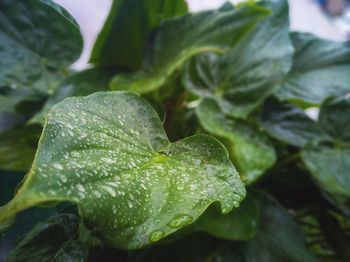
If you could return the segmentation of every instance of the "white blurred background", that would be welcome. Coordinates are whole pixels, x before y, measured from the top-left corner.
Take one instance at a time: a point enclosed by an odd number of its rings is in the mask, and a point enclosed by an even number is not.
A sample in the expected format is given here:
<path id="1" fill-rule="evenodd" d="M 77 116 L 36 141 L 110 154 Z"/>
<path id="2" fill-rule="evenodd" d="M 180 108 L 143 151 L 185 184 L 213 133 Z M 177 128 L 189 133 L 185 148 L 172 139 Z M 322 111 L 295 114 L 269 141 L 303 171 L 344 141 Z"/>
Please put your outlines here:
<path id="1" fill-rule="evenodd" d="M 322 0 L 289 0 L 290 4 L 290 9 L 291 29 L 294 30 L 312 33 L 320 37 L 337 41 L 343 41 L 347 39 L 349 35 L 349 24 L 344 21 L 344 15 L 340 16 L 327 16 L 317 3 L 328 1 Z M 56 0 L 54 1 L 66 8 L 70 12 L 80 25 L 84 40 L 84 50 L 79 60 L 72 66 L 77 69 L 81 69 L 86 67 L 92 46 L 105 20 L 113 0 L 85 0 L 81 1 L 63 0 Z M 190 10 L 194 12 L 202 10 L 216 8 L 223 4 L 226 0 L 187 0 Z M 338 9 L 345 3 L 345 0 L 331 0 L 327 10 L 336 14 Z M 234 3 L 240 2 L 242 0 L 230 0 Z M 350 17 L 350 12 L 348 13 Z"/>

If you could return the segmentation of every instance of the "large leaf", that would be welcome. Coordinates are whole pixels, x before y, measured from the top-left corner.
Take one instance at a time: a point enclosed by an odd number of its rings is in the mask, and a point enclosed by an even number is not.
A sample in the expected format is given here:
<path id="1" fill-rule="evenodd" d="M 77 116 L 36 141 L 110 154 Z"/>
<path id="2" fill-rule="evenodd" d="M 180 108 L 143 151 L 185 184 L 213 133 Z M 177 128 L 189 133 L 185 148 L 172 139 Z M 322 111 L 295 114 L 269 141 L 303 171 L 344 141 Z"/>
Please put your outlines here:
<path id="1" fill-rule="evenodd" d="M 228 50 L 228 48 L 237 44 L 245 34 L 251 31 L 258 22 L 269 13 L 269 10 L 254 4 L 248 4 L 238 9 L 234 9 L 233 6 L 229 5 L 217 10 L 207 11 L 195 14 L 190 14 L 164 22 L 157 30 L 151 41 L 147 50 L 146 49 L 142 70 L 135 73 L 117 75 L 113 80 L 111 84 L 112 89 L 117 90 L 127 90 L 134 91 L 138 93 L 147 93 L 158 89 L 171 80 L 175 73 L 182 69 L 183 65 L 188 59 L 197 54 L 210 51 L 222 53 Z"/>
<path id="2" fill-rule="evenodd" d="M 225 116 L 216 103 L 216 102 L 210 99 L 204 99 L 197 108 L 197 115 L 203 127 L 212 134 L 221 138 L 226 139 L 230 155 L 237 167 L 243 180 L 248 184 L 253 182 L 263 174 L 267 169 L 273 165 L 276 159 L 276 154 L 273 145 L 266 136 L 266 135 L 244 120 L 237 120 L 231 119 Z"/>
<path id="3" fill-rule="evenodd" d="M 244 250 L 246 261 L 253 262 L 269 262 L 274 261 L 278 262 L 317 261 L 317 259 L 311 254 L 306 245 L 306 239 L 301 229 L 289 214 L 279 205 L 277 201 L 268 195 L 260 193 L 255 195 L 259 201 L 262 211 L 258 231 L 254 239 L 245 243 Z"/>
<path id="4" fill-rule="evenodd" d="M 49 201 L 70 201 L 77 204 L 87 227 L 107 244 L 125 249 L 134 249 L 159 240 L 195 220 L 212 202 L 220 202 L 222 211 L 226 213 L 239 204 L 245 194 L 245 189 L 228 157 L 227 151 L 217 140 L 205 135 L 193 136 L 174 143 L 169 142 L 156 113 L 145 100 L 132 93 L 122 92 L 100 92 L 87 97 L 68 98 L 52 108 L 48 116 L 32 168 L 23 184 L 12 201 L 0 209 L 0 224 L 5 228 L 15 214 L 26 208 Z"/>
<path id="5" fill-rule="evenodd" d="M 2 106 L 5 102 L 8 96 L 2 90 L 12 89 L 11 93 L 15 93 L 16 99 L 10 98 L 10 104 L 5 108 L 1 107 L 1 110 L 9 111 L 13 111 L 16 105 L 22 100 L 35 100 L 37 95 L 46 95 L 51 93 L 62 79 L 66 76 L 68 72 L 67 67 L 76 59 L 77 59 L 82 48 L 82 38 L 78 28 L 73 24 L 71 19 L 67 20 L 68 14 L 62 15 L 63 10 L 50 1 L 24 0 L 9 0 L 0 2 L 0 88 L 1 92 L 0 99 Z M 20 97 L 16 97 L 19 93 Z"/>
<path id="6" fill-rule="evenodd" d="M 211 97 L 217 101 L 224 112 L 235 117 L 245 117 L 270 94 L 276 89 L 276 85 L 288 72 L 292 64 L 292 59 L 293 47 L 289 35 L 288 2 L 285 0 L 279 0 L 275 1 L 262 1 L 258 4 L 264 8 L 270 9 L 272 13 L 263 20 L 254 30 L 250 32 L 234 45 L 225 53 L 221 55 L 210 53 L 199 55 L 188 64 L 184 76 L 184 85 L 190 91 L 200 96 Z"/>
<path id="7" fill-rule="evenodd" d="M 77 216 L 70 214 L 61 214 L 51 218 L 47 221 L 38 223 L 20 242 L 11 252 L 7 258 L 7 261 L 12 262 L 31 261 L 36 262 L 62 261 L 83 262 L 87 260 L 88 250 L 86 246 L 77 240 L 78 234 L 77 235 L 79 222 Z"/>
<path id="8" fill-rule="evenodd" d="M 175 0 L 171 1 L 165 0 L 114 0 L 111 10 L 102 30 L 97 39 L 91 55 L 90 62 L 102 67 L 111 66 L 123 66 L 132 69 L 138 69 L 141 65 L 142 57 L 147 38 L 152 30 L 159 26 L 161 22 L 172 17 L 185 14 L 187 10 L 187 6 L 185 0 Z"/>
<path id="9" fill-rule="evenodd" d="M 319 123 L 321 127 L 328 136 L 328 139 L 319 143 L 308 146 L 302 152 L 302 158 L 306 166 L 313 176 L 314 179 L 318 182 L 322 189 L 329 193 L 333 196 L 341 198 L 349 199 L 350 195 L 350 177 L 349 173 L 350 165 L 350 99 L 334 98 L 328 99 L 322 104 L 319 117 Z"/>
<path id="10" fill-rule="evenodd" d="M 288 103 L 280 103 L 271 99 L 266 101 L 259 115 L 259 121 L 264 129 L 273 137 L 284 142 L 297 147 L 302 147 L 309 142 L 322 139 L 324 135 L 322 130 L 319 126 L 317 122 L 313 120 L 305 114 L 305 112 L 292 104 Z"/>
<path id="11" fill-rule="evenodd" d="M 108 91 L 108 86 L 110 78 L 115 74 L 117 70 L 111 69 L 100 69 L 92 68 L 74 74 L 67 78 L 61 83 L 50 97 L 46 102 L 42 110 L 31 119 L 31 123 L 38 123 L 42 124 L 46 115 L 53 106 L 67 97 L 74 96 L 84 96 L 89 95 L 95 92 L 102 91 Z"/>
<path id="12" fill-rule="evenodd" d="M 33 161 L 41 131 L 41 127 L 36 125 L 30 126 L 19 126 L 8 131 L 0 133 L 0 169 L 6 170 L 17 171 L 25 171 L 25 172 L 29 170 Z"/>
<path id="13" fill-rule="evenodd" d="M 292 70 L 280 85 L 277 95 L 280 100 L 290 100 L 305 104 L 320 104 L 327 96 L 338 96 L 350 93 L 350 47 L 349 43 L 341 43 L 333 42 L 328 40 L 320 39 L 312 35 L 304 33 L 292 33 L 291 36 L 295 49 L 294 62 Z"/>

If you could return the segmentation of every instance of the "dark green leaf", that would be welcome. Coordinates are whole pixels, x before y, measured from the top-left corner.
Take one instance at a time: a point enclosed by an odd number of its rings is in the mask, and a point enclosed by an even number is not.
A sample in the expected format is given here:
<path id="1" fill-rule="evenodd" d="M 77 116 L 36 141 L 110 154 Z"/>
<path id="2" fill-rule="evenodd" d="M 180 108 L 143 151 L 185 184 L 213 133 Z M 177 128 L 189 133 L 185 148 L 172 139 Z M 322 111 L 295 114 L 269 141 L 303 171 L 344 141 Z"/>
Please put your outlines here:
<path id="1" fill-rule="evenodd" d="M 38 223 L 11 252 L 7 259 L 8 262 L 17 261 L 15 262 L 28 261 L 48 262 L 55 261 L 68 261 L 81 262 L 86 261 L 88 251 L 86 246 L 77 240 L 78 225 L 79 223 L 78 219 L 75 215 L 69 214 L 62 214 L 51 218 L 47 221 Z"/>
<path id="2" fill-rule="evenodd" d="M 161 121 L 156 113 L 145 100 L 132 93 L 122 92 L 102 92 L 86 97 L 68 98 L 53 107 L 48 116 L 32 168 L 23 184 L 12 201 L 0 209 L 0 224 L 7 224 L 16 213 L 31 206 L 50 201 L 70 201 L 77 204 L 87 227 L 107 244 L 125 249 L 134 249 L 159 240 L 197 219 L 212 202 L 220 202 L 223 214 L 231 211 L 244 197 L 245 189 L 228 157 L 227 151 L 217 140 L 205 135 L 192 136 L 174 143 L 170 143 L 162 127 Z"/>
<path id="3" fill-rule="evenodd" d="M 350 100 L 342 98 L 329 98 L 322 104 L 319 116 L 319 124 L 329 138 L 319 143 L 308 146 L 302 152 L 302 158 L 306 166 L 322 189 L 329 193 L 336 198 L 350 198 L 350 174 L 349 176 L 350 163 Z"/>
<path id="4" fill-rule="evenodd" d="M 276 89 L 276 85 L 288 72 L 292 64 L 292 57 L 293 47 L 289 35 L 288 2 L 285 0 L 278 0 L 276 1 L 262 1 L 258 4 L 263 8 L 270 9 L 272 13 L 268 16 L 253 30 L 246 35 L 226 52 L 221 55 L 210 53 L 199 55 L 188 64 L 184 76 L 184 85 L 190 91 L 200 96 L 211 97 L 216 100 L 225 113 L 235 117 L 245 117 L 269 95 Z"/>
<path id="5" fill-rule="evenodd" d="M 102 67 L 111 66 L 122 66 L 132 69 L 136 69 L 140 68 L 143 54 L 147 38 L 152 30 L 159 26 L 165 20 L 177 16 L 185 14 L 187 10 L 187 6 L 185 0 L 174 0 L 170 1 L 166 0 L 114 0 L 108 17 L 102 30 L 97 39 L 91 55 L 90 62 Z"/>
<path id="6" fill-rule="evenodd" d="M 212 134 L 221 138 L 226 139 L 231 159 L 233 160 L 245 182 L 249 184 L 253 182 L 263 174 L 267 169 L 273 165 L 276 159 L 276 154 L 273 145 L 266 136 L 266 135 L 247 122 L 242 120 L 234 120 L 225 116 L 218 106 L 215 101 L 208 99 L 204 99 L 197 108 L 197 115 L 203 127 Z"/>
<path id="7" fill-rule="evenodd" d="M 160 245 L 142 250 L 141 251 L 131 252 L 129 259 L 132 262 L 140 262 L 144 261 L 161 262 L 166 261 L 173 262 L 204 262 L 202 261 L 211 262 L 243 262 L 244 258 L 241 250 L 230 243 L 219 241 L 211 237 L 201 234 L 197 234 L 171 244 Z"/>
<path id="8" fill-rule="evenodd" d="M 318 261 L 307 248 L 305 242 L 305 237 L 301 229 L 288 213 L 279 205 L 275 199 L 265 194 L 260 193 L 255 195 L 260 202 L 261 215 L 258 232 L 253 240 L 249 241 L 244 245 L 245 261 L 254 262 L 291 262 Z"/>
<path id="9" fill-rule="evenodd" d="M 175 73 L 182 69 L 184 63 L 194 55 L 209 51 L 222 53 L 238 43 L 244 35 L 251 31 L 260 20 L 270 13 L 270 11 L 255 4 L 248 4 L 236 10 L 231 6 L 225 8 L 193 14 L 188 14 L 182 17 L 176 18 L 165 22 L 159 27 L 146 50 L 142 70 L 135 73 L 117 75 L 113 80 L 111 84 L 112 89 L 117 90 L 128 90 L 140 93 L 147 93 L 158 89 L 171 80 Z"/>
<path id="10" fill-rule="evenodd" d="M 33 161 L 42 128 L 36 125 L 32 125 L 30 126 L 19 126 L 8 131 L 0 133 L 0 169 L 6 170 L 17 171 L 28 171 Z"/>
<path id="11" fill-rule="evenodd" d="M 312 35 L 304 33 L 292 33 L 291 36 L 295 49 L 294 62 L 292 70 L 286 78 L 280 85 L 277 95 L 280 100 L 291 100 L 308 105 L 319 104 L 328 96 L 341 96 L 350 93 L 350 47 L 349 43 L 341 43 L 333 42 L 328 40 L 320 39 Z"/>
<path id="12" fill-rule="evenodd" d="M 62 84 L 58 86 L 58 87 L 55 91 L 50 97 L 45 104 L 43 108 L 31 121 L 33 123 L 38 123 L 42 124 L 46 115 L 53 106 L 67 97 L 74 96 L 84 96 L 89 95 L 95 92 L 102 91 L 108 91 L 108 86 L 110 78 L 115 74 L 117 70 L 105 69 L 105 70 L 93 68 L 94 69 L 88 69 L 84 71 L 78 72 L 65 79 Z"/>
<path id="13" fill-rule="evenodd" d="M 225 215 L 220 214 L 214 206 L 207 209 L 205 213 L 201 216 L 193 226 L 195 231 L 202 231 L 207 233 L 218 238 L 230 240 L 248 240 L 254 237 L 256 233 L 260 216 L 260 207 L 258 204 L 256 199 L 248 193 L 246 198 L 242 202 L 239 208 L 236 209 Z"/>
<path id="14" fill-rule="evenodd" d="M 9 111 L 13 111 L 18 103 L 23 99 L 32 99 L 36 100 L 36 95 L 41 96 L 51 94 L 58 84 L 68 73 L 67 67 L 76 59 L 77 59 L 82 48 L 82 40 L 79 29 L 57 11 L 60 7 L 52 8 L 52 6 L 56 6 L 53 2 L 49 1 L 49 5 L 36 0 L 9 0 L 0 2 L 0 91 L 1 110 Z M 10 90 L 13 95 L 8 98 L 4 90 Z M 5 103 L 9 104 L 4 108 Z M 8 99 L 11 101 L 5 102 Z"/>
<path id="15" fill-rule="evenodd" d="M 309 142 L 318 140 L 323 138 L 323 132 L 316 121 L 307 116 L 304 111 L 289 103 L 280 103 L 271 99 L 266 101 L 259 116 L 259 121 L 264 129 L 273 137 L 294 146 L 302 147 Z"/>

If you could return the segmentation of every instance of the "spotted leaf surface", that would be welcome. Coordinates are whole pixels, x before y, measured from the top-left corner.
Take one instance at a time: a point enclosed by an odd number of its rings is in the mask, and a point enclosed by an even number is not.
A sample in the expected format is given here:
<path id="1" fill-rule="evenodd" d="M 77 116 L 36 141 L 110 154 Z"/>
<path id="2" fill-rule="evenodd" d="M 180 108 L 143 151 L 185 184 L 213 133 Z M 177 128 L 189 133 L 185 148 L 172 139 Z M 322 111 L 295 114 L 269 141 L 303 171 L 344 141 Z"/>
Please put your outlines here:
<path id="1" fill-rule="evenodd" d="M 23 184 L 12 201 L 0 209 L 0 223 L 4 226 L 17 212 L 34 205 L 49 201 L 70 201 L 77 204 L 85 224 L 93 234 L 109 245 L 124 249 L 135 249 L 159 240 L 180 228 L 194 221 L 212 202 L 220 202 L 222 213 L 229 212 L 233 207 L 238 206 L 245 194 L 245 189 L 228 157 L 226 149 L 215 139 L 205 135 L 193 136 L 171 144 L 156 113 L 146 101 L 135 94 L 126 92 L 101 92 L 85 97 L 68 98 L 53 107 L 48 116 L 32 168 Z"/>

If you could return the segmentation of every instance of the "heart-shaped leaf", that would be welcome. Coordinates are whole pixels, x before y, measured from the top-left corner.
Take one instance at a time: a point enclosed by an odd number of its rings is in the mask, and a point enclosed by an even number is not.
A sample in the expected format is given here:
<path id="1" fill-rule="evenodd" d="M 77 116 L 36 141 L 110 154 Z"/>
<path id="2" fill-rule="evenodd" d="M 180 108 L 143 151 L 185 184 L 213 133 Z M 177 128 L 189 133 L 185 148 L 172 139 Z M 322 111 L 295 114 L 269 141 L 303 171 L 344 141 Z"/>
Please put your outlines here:
<path id="1" fill-rule="evenodd" d="M 226 139 L 230 155 L 237 167 L 243 180 L 248 184 L 253 182 L 261 176 L 267 169 L 273 165 L 276 159 L 276 155 L 274 147 L 266 135 L 244 120 L 236 120 L 226 117 L 219 107 L 216 102 L 210 99 L 204 99 L 197 108 L 196 113 L 203 127 L 212 134 L 221 138 Z"/>
<path id="2" fill-rule="evenodd" d="M 143 99 L 132 93 L 124 92 L 101 92 L 85 97 L 68 98 L 53 107 L 48 116 L 32 168 L 23 184 L 12 201 L 0 209 L 0 223 L 7 224 L 17 212 L 34 205 L 50 201 L 70 201 L 77 204 L 85 224 L 94 234 L 109 245 L 125 249 L 134 249 L 159 240 L 197 219 L 211 203 L 220 201 L 222 212 L 226 213 L 239 204 L 245 194 L 245 189 L 228 157 L 226 149 L 214 138 L 204 135 L 189 137 L 174 143 L 169 142 L 158 116 L 151 106 Z"/>

